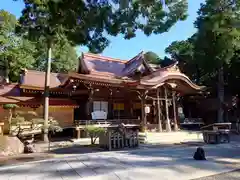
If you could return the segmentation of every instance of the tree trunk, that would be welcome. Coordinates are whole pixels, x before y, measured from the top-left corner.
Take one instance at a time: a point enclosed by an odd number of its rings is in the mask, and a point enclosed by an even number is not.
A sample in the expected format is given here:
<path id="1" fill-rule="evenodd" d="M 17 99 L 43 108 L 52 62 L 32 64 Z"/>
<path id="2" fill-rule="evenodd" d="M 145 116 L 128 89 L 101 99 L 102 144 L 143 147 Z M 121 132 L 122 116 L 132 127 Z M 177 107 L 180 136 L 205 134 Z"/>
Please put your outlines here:
<path id="1" fill-rule="evenodd" d="M 224 100 L 224 74 L 223 67 L 220 67 L 218 71 L 218 97 L 219 104 L 217 122 L 221 123 L 224 122 L 223 116 L 224 112 L 223 108 Z"/>
<path id="2" fill-rule="evenodd" d="M 90 136 L 91 140 L 91 145 L 94 145 L 94 136 Z"/>
<path id="3" fill-rule="evenodd" d="M 49 96 L 50 80 L 51 64 L 52 47 L 52 43 L 50 40 L 48 43 L 48 54 L 47 65 L 45 75 L 45 79 L 44 96 L 44 121 L 43 138 L 44 142 L 48 142 L 49 141 L 48 136 L 48 128 L 49 112 Z"/>
<path id="4" fill-rule="evenodd" d="M 13 116 L 12 113 L 12 109 L 9 109 L 9 116 L 8 120 L 9 126 L 9 131 L 8 131 L 11 136 L 11 130 L 12 116 Z"/>

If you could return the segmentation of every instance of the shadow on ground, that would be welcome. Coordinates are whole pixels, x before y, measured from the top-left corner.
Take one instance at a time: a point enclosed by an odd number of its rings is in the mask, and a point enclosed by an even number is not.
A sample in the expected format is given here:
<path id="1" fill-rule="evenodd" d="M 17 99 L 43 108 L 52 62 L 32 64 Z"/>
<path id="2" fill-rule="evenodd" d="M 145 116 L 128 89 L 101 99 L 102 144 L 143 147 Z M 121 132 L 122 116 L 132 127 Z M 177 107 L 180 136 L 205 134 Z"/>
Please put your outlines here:
<path id="1" fill-rule="evenodd" d="M 108 174 L 120 172 L 131 172 L 133 176 L 137 176 L 149 178 L 151 172 L 156 172 L 158 168 L 169 170 L 179 173 L 183 173 L 190 169 L 191 173 L 196 172 L 199 170 L 206 170 L 219 171 L 226 162 L 216 157 L 227 158 L 231 158 L 239 156 L 239 148 L 216 148 L 216 146 L 209 146 L 205 148 L 208 161 L 197 161 L 193 160 L 192 156 L 196 148 L 197 147 L 179 148 L 167 148 L 162 150 L 157 148 L 144 150 L 140 149 L 134 150 L 128 150 L 116 152 L 95 153 L 78 155 L 64 158 L 33 163 L 29 163 L 25 165 L 11 168 L 9 167 L 0 169 L 0 179 L 17 175 L 19 178 L 28 176 L 35 177 L 50 177 L 66 177 L 70 178 L 85 177 Z M 229 161 L 228 164 L 234 164 L 234 162 Z"/>

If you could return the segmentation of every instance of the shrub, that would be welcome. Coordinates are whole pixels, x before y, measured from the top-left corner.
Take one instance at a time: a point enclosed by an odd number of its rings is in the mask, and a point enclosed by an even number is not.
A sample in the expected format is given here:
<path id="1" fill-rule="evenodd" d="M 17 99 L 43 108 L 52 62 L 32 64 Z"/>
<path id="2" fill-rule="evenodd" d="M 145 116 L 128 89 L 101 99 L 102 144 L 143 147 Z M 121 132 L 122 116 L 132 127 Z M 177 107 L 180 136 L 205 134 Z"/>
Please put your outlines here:
<path id="1" fill-rule="evenodd" d="M 105 129 L 100 127 L 97 127 L 93 125 L 88 125 L 87 127 L 86 125 L 85 131 L 86 129 L 86 133 L 87 131 L 91 139 L 91 143 L 92 145 L 95 144 L 96 140 L 101 134 L 105 132 Z"/>

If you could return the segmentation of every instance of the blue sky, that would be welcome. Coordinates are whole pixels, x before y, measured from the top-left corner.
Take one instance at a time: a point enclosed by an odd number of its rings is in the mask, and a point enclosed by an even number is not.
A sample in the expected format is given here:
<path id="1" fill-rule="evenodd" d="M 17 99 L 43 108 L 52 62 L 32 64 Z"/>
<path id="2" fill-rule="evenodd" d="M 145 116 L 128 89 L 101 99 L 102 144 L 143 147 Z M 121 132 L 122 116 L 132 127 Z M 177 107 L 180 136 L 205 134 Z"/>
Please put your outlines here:
<path id="1" fill-rule="evenodd" d="M 146 37 L 143 33 L 139 32 L 135 38 L 130 40 L 124 40 L 122 36 L 120 35 L 116 37 L 110 37 L 111 44 L 104 50 L 103 55 L 123 59 L 129 59 L 133 57 L 137 54 L 142 51 L 152 51 L 156 53 L 161 56 L 165 55 L 164 51 L 166 47 L 174 41 L 179 40 L 184 40 L 191 36 L 195 31 L 193 24 L 197 16 L 197 11 L 200 7 L 200 3 L 204 3 L 205 0 L 188 0 L 189 2 L 188 17 L 186 21 L 176 23 L 176 25 L 171 28 L 170 31 L 159 35 L 151 35 L 150 37 Z M 16 1 L 10 0 L 1 0 L 0 9 L 6 10 L 19 17 L 24 6 L 23 2 L 20 0 Z M 77 49 L 78 55 L 82 52 L 86 52 L 88 50 L 83 47 L 78 47 Z"/>

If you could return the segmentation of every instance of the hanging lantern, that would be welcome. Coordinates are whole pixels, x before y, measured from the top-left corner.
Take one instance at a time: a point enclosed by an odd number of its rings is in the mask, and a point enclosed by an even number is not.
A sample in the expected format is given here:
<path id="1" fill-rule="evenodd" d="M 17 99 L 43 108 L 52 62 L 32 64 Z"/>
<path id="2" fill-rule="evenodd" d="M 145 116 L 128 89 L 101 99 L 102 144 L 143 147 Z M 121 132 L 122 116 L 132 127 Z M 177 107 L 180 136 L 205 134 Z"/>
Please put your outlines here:
<path id="1" fill-rule="evenodd" d="M 148 106 L 145 107 L 145 112 L 146 114 L 150 113 L 150 107 Z"/>

